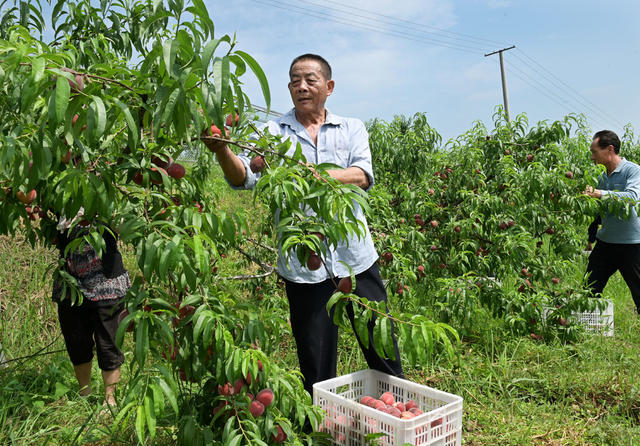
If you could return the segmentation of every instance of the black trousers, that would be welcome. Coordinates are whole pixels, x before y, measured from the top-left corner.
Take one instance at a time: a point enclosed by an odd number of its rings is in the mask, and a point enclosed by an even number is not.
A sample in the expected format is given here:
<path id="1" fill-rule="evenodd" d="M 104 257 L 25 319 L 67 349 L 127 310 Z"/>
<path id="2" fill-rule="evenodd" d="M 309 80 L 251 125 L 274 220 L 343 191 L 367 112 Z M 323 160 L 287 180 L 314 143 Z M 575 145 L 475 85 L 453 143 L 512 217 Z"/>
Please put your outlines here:
<path id="1" fill-rule="evenodd" d="M 336 288 L 331 280 L 313 284 L 300 284 L 285 280 L 287 296 L 289 301 L 291 326 L 296 343 L 300 368 L 304 378 L 304 387 L 312 395 L 312 384 L 337 376 L 337 354 L 338 328 L 333 322 L 332 315 L 327 314 L 326 305 Z M 397 342 L 394 334 L 395 360 L 384 359 L 377 354 L 372 343 L 375 318 L 369 325 L 369 342 L 367 346 L 356 336 L 361 349 L 370 368 L 403 378 L 403 372 Z M 386 292 L 376 263 L 371 268 L 356 276 L 356 288 L 354 294 L 376 302 L 387 301 Z M 353 329 L 354 320 L 353 309 L 350 305 L 347 310 Z"/>
<path id="2" fill-rule="evenodd" d="M 605 287 L 609 279 L 618 269 L 630 290 L 638 312 L 640 314 L 640 244 L 613 244 L 598 240 L 589 258 L 587 269 L 589 284 L 595 295 L 601 294 Z"/>
<path id="3" fill-rule="evenodd" d="M 72 305 L 67 297 L 58 303 L 58 315 L 61 328 L 68 354 L 74 366 L 92 361 L 94 346 L 97 353 L 99 368 L 104 371 L 111 371 L 121 366 L 125 359 L 123 354 L 117 347 L 115 338 L 119 323 L 119 314 L 124 307 L 122 299 L 115 300 L 110 304 L 97 305 L 85 298 L 81 305 Z"/>

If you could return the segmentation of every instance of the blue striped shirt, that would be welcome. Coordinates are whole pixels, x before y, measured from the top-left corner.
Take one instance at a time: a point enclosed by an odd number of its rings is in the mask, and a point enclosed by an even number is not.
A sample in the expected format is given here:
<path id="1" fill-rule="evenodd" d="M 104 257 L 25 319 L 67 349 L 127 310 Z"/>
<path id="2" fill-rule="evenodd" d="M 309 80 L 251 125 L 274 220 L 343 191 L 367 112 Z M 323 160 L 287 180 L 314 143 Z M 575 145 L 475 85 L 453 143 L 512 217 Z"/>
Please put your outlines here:
<path id="1" fill-rule="evenodd" d="M 335 115 L 327 110 L 325 122 L 321 127 L 317 136 L 317 146 L 304 127 L 295 117 L 295 108 L 278 119 L 270 121 L 262 128 L 267 128 L 271 134 L 283 135 L 292 142 L 288 155 L 292 156 L 298 142 L 307 161 L 313 164 L 332 163 L 343 168 L 360 167 L 369 178 L 369 189 L 374 183 L 374 179 L 367 131 L 361 120 L 353 118 L 346 118 Z M 362 239 L 352 235 L 347 241 L 339 242 L 337 247 L 329 249 L 324 260 L 329 271 L 336 277 L 344 277 L 349 275 L 348 269 L 340 262 L 344 262 L 350 266 L 356 275 L 370 268 L 378 257 L 371 237 L 363 210 L 356 202 L 354 216 L 366 226 L 366 234 Z M 300 264 L 295 253 L 287 258 L 280 255 L 278 259 L 278 273 L 286 279 L 298 283 L 318 283 L 330 278 L 324 267 L 314 271 Z M 246 151 L 239 156 L 245 167 L 246 176 L 244 184 L 235 189 L 252 189 L 260 178 L 260 173 L 253 173 L 249 167 L 251 153 Z"/>
<path id="2" fill-rule="evenodd" d="M 602 199 L 605 200 L 610 196 L 625 197 L 637 202 L 640 198 L 640 166 L 623 158 L 622 161 L 610 175 L 604 173 L 600 179 L 597 187 L 602 191 Z M 640 220 L 634 208 L 631 217 L 627 219 L 623 219 L 608 213 L 602 218 L 602 226 L 597 234 L 597 238 L 607 243 L 626 244 L 640 244 Z"/>

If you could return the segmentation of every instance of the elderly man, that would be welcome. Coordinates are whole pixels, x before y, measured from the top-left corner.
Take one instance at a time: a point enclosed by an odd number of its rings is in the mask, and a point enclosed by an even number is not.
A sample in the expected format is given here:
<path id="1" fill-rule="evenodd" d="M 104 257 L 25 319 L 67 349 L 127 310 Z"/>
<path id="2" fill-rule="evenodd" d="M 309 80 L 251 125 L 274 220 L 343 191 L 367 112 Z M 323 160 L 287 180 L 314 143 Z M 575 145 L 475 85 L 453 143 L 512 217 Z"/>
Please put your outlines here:
<path id="1" fill-rule="evenodd" d="M 619 270 L 630 290 L 637 309 L 640 314 L 640 219 L 634 209 L 632 215 L 626 219 L 607 213 L 601 220 L 602 226 L 597 233 L 597 242 L 589 258 L 587 272 L 591 286 L 595 294 L 601 294 L 610 277 Z M 604 165 L 606 169 L 599 181 L 598 189 L 588 186 L 584 194 L 595 198 L 606 199 L 610 196 L 630 199 L 636 202 L 640 197 L 640 166 L 619 156 L 620 141 L 617 135 L 608 129 L 595 133 L 590 149 L 591 158 L 595 163 Z"/>
<path id="2" fill-rule="evenodd" d="M 368 191 L 374 182 L 367 130 L 359 119 L 338 117 L 325 108 L 325 102 L 334 89 L 330 65 L 322 57 L 312 54 L 305 54 L 294 59 L 289 69 L 290 81 L 288 85 L 294 108 L 279 119 L 266 124 L 270 133 L 282 135 L 290 140 L 292 153 L 299 141 L 307 161 L 313 164 L 332 163 L 342 168 L 327 171 L 332 177 L 345 184 L 353 184 Z M 304 378 L 305 389 L 312 394 L 312 384 L 336 376 L 338 330 L 326 310 L 326 304 L 336 289 L 326 270 L 322 268 L 312 271 L 300 264 L 295 256 L 286 259 L 281 256 L 278 260 L 278 272 L 285 282 L 290 308 L 291 327 L 296 341 L 300 368 Z M 341 261 L 350 265 L 356 275 L 356 294 L 374 301 L 386 301 L 387 296 L 376 262 L 378 257 L 368 230 L 364 238 L 351 237 L 348 244 L 343 242 L 334 250 L 328 250 L 325 262 L 328 270 L 337 278 L 350 275 Z M 223 142 L 207 140 L 206 145 L 214 152 L 230 185 L 236 188 L 253 188 L 260 177 L 249 169 L 250 160 L 247 153 L 237 156 Z M 403 374 L 395 339 L 396 360 L 380 358 L 370 342 L 366 346 L 358 339 L 369 367 L 398 376 Z M 358 205 L 356 217 L 367 224 L 364 214 Z M 349 313 L 353 325 L 353 310 Z M 371 340 L 373 324 L 369 326 Z"/>

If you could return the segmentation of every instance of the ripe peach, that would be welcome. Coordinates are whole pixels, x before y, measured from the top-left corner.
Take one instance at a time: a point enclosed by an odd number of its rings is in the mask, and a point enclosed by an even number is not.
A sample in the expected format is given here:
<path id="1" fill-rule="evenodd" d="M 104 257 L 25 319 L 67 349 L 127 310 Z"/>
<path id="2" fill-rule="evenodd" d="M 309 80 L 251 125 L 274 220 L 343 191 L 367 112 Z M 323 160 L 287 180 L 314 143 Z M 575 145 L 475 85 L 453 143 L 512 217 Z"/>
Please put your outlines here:
<path id="1" fill-rule="evenodd" d="M 411 419 L 415 417 L 415 415 L 409 411 L 406 411 L 401 413 L 401 419 Z"/>
<path id="2" fill-rule="evenodd" d="M 346 293 L 350 293 L 352 290 L 352 282 L 351 277 L 345 277 L 341 279 L 340 280 L 338 284 L 338 291 L 339 291 L 346 294 Z"/>
<path id="3" fill-rule="evenodd" d="M 381 410 L 382 408 L 386 408 L 386 403 L 380 400 L 376 400 L 374 404 L 373 408 L 377 410 Z"/>
<path id="4" fill-rule="evenodd" d="M 278 424 L 277 429 L 277 434 L 275 435 L 271 434 L 271 440 L 276 443 L 278 444 L 282 443 L 287 439 L 287 435 L 286 434 L 281 427 Z"/>
<path id="5" fill-rule="evenodd" d="M 186 171 L 184 166 L 178 163 L 171 163 L 167 169 L 167 171 L 168 175 L 176 179 L 180 179 L 184 177 L 186 173 Z"/>
<path id="6" fill-rule="evenodd" d="M 37 195 L 37 193 L 35 189 L 33 189 L 29 191 L 29 192 L 25 194 L 24 192 L 20 191 L 17 192 L 16 196 L 18 200 L 27 205 L 31 204 L 35 199 Z"/>
<path id="7" fill-rule="evenodd" d="M 380 398 L 384 403 L 388 405 L 392 405 L 395 403 L 395 399 L 392 393 L 390 392 L 384 392 L 381 396 Z"/>
<path id="8" fill-rule="evenodd" d="M 371 396 L 365 395 L 367 396 L 362 397 L 360 401 L 361 404 L 366 405 L 368 406 L 371 401 L 374 400 Z"/>
<path id="9" fill-rule="evenodd" d="M 265 166 L 265 162 L 264 157 L 260 156 L 255 156 L 251 161 L 249 166 L 251 171 L 255 173 L 258 173 L 263 171 Z"/>
<path id="10" fill-rule="evenodd" d="M 167 172 L 165 169 L 161 168 L 152 167 L 151 170 L 151 174 L 150 178 L 152 183 L 155 184 L 162 184 L 163 181 L 162 178 L 163 175 L 167 176 Z"/>
<path id="11" fill-rule="evenodd" d="M 237 112 L 233 112 L 235 113 L 230 114 L 226 117 L 225 124 L 227 126 L 231 127 L 237 125 L 239 122 L 239 115 Z M 235 119 L 234 121 L 234 117 L 235 115 Z"/>
<path id="12" fill-rule="evenodd" d="M 214 124 L 212 124 L 210 130 L 209 136 L 220 136 L 222 135 L 222 131 Z"/>
<path id="13" fill-rule="evenodd" d="M 263 414 L 265 410 L 265 406 L 260 402 L 255 400 L 251 402 L 249 410 L 253 417 L 257 418 Z"/>
<path id="14" fill-rule="evenodd" d="M 234 382 L 233 389 L 233 394 L 239 394 L 244 386 L 245 384 L 244 380 L 240 379 L 238 379 Z"/>
<path id="15" fill-rule="evenodd" d="M 391 405 L 396 408 L 402 412 L 406 411 L 407 410 L 403 402 L 396 402 Z"/>
<path id="16" fill-rule="evenodd" d="M 151 161 L 157 167 L 165 169 L 169 167 L 172 162 L 171 158 L 169 156 L 168 158 L 164 155 L 156 155 L 152 156 Z"/>
<path id="17" fill-rule="evenodd" d="M 309 256 L 309 257 L 307 261 L 307 268 L 312 271 L 318 270 L 322 265 L 322 261 L 319 255 L 318 255 L 314 253 Z"/>
<path id="18" fill-rule="evenodd" d="M 233 388 L 229 382 L 228 382 L 223 385 L 218 385 L 218 392 L 220 395 L 227 396 L 231 396 L 232 394 Z"/>
<path id="19" fill-rule="evenodd" d="M 272 404 L 272 403 L 274 399 L 274 395 L 272 390 L 267 388 L 262 390 L 257 394 L 256 399 L 256 400 L 261 402 L 265 407 L 267 407 Z"/>
<path id="20" fill-rule="evenodd" d="M 417 403 L 413 400 L 410 400 L 405 403 L 405 407 L 407 411 L 413 408 L 417 408 L 419 407 Z"/>
<path id="21" fill-rule="evenodd" d="M 421 414 L 423 413 L 419 408 L 413 407 L 410 409 L 408 409 L 408 412 L 410 412 L 416 416 Z"/>
<path id="22" fill-rule="evenodd" d="M 400 418 L 403 411 L 402 411 L 396 407 L 393 407 L 393 406 L 387 409 L 389 414 L 398 418 Z"/>

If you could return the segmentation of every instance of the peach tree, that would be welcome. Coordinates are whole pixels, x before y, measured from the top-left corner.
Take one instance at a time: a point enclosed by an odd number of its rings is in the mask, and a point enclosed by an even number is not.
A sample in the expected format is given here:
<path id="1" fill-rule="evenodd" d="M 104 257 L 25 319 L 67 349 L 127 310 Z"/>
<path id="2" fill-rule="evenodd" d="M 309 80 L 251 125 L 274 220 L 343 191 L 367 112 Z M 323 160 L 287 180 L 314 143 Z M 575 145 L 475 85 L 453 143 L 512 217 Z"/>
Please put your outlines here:
<path id="1" fill-rule="evenodd" d="M 0 7 L 0 109 L 4 118 L 0 124 L 0 234 L 24 233 L 30 242 L 56 243 L 58 218 L 64 216 L 85 227 L 84 236 L 67 246 L 67 253 L 88 242 L 100 254 L 104 248 L 103 231 L 116 232 L 123 246 L 134 252 L 138 270 L 130 272 L 133 284 L 126 298 L 126 312 L 116 336 L 122 346 L 127 329 L 133 331 L 133 352 L 127 384 L 122 389 L 112 435 L 134 435 L 142 442 L 173 431 L 182 444 L 310 444 L 321 439 L 323 434 L 305 432 L 304 425 L 316 425 L 323 414 L 313 407 L 297 373 L 285 370 L 269 358 L 275 332 L 285 326 L 230 292 L 215 265 L 228 251 L 235 250 L 269 274 L 274 268 L 260 260 L 260 249 L 295 254 L 304 262 L 351 234 L 362 235 L 364 228 L 352 217 L 355 203 L 367 206 L 366 193 L 334 181 L 321 166 L 309 167 L 298 149 L 274 136 L 261 133 L 251 122 L 251 102 L 242 89 L 242 79 L 250 72 L 258 79 L 266 104 L 270 102 L 269 85 L 260 65 L 228 35 L 216 36 L 212 17 L 202 1 L 57 1 L 52 4 L 46 21 L 39 2 L 3 2 Z M 215 136 L 256 155 L 252 167 L 264 171 L 255 193 L 268 207 L 281 209 L 279 224 L 264 221 L 253 238 L 245 212 L 225 212 L 206 188 L 214 160 L 201 141 Z M 332 301 L 337 322 L 346 324 L 346 305 L 355 304 L 358 332 L 378 313 L 373 342 L 382 353 L 389 352 L 391 319 L 404 323 L 404 331 L 414 332 L 414 342 L 404 342 L 410 358 L 420 359 L 440 341 L 453 354 L 450 338 L 457 336 L 447 325 L 419 316 L 387 316 L 386 309 L 352 295 L 351 287 L 341 287 Z M 56 271 L 74 299 L 82 299 L 61 260 Z M 182 153 L 198 154 L 197 162 L 187 169 L 181 160 Z M 265 230 L 279 239 L 259 235 Z M 428 339 L 430 348 L 425 350 L 421 342 Z"/>
<path id="2" fill-rule="evenodd" d="M 371 193 L 372 221 L 383 272 L 400 307 L 448 322 L 466 336 L 477 335 L 492 317 L 500 321 L 507 332 L 526 335 L 536 339 L 559 336 L 564 339 L 573 339 L 580 329 L 567 322 L 572 311 L 592 311 L 599 302 L 591 298 L 584 277 L 586 229 L 596 216 L 606 210 L 626 216 L 638 205 L 629 201 L 609 199 L 600 201 L 582 195 L 587 185 L 595 185 L 602 168 L 593 164 L 589 157 L 590 132 L 579 117 L 569 116 L 562 121 L 529 126 L 525 115 L 520 115 L 508 125 L 497 111 L 494 130 L 490 131 L 481 123 L 440 149 L 440 136 L 429 127 L 424 115 L 370 123 L 371 144 L 379 186 Z M 622 154 L 633 159 L 639 148 L 628 128 Z"/>

